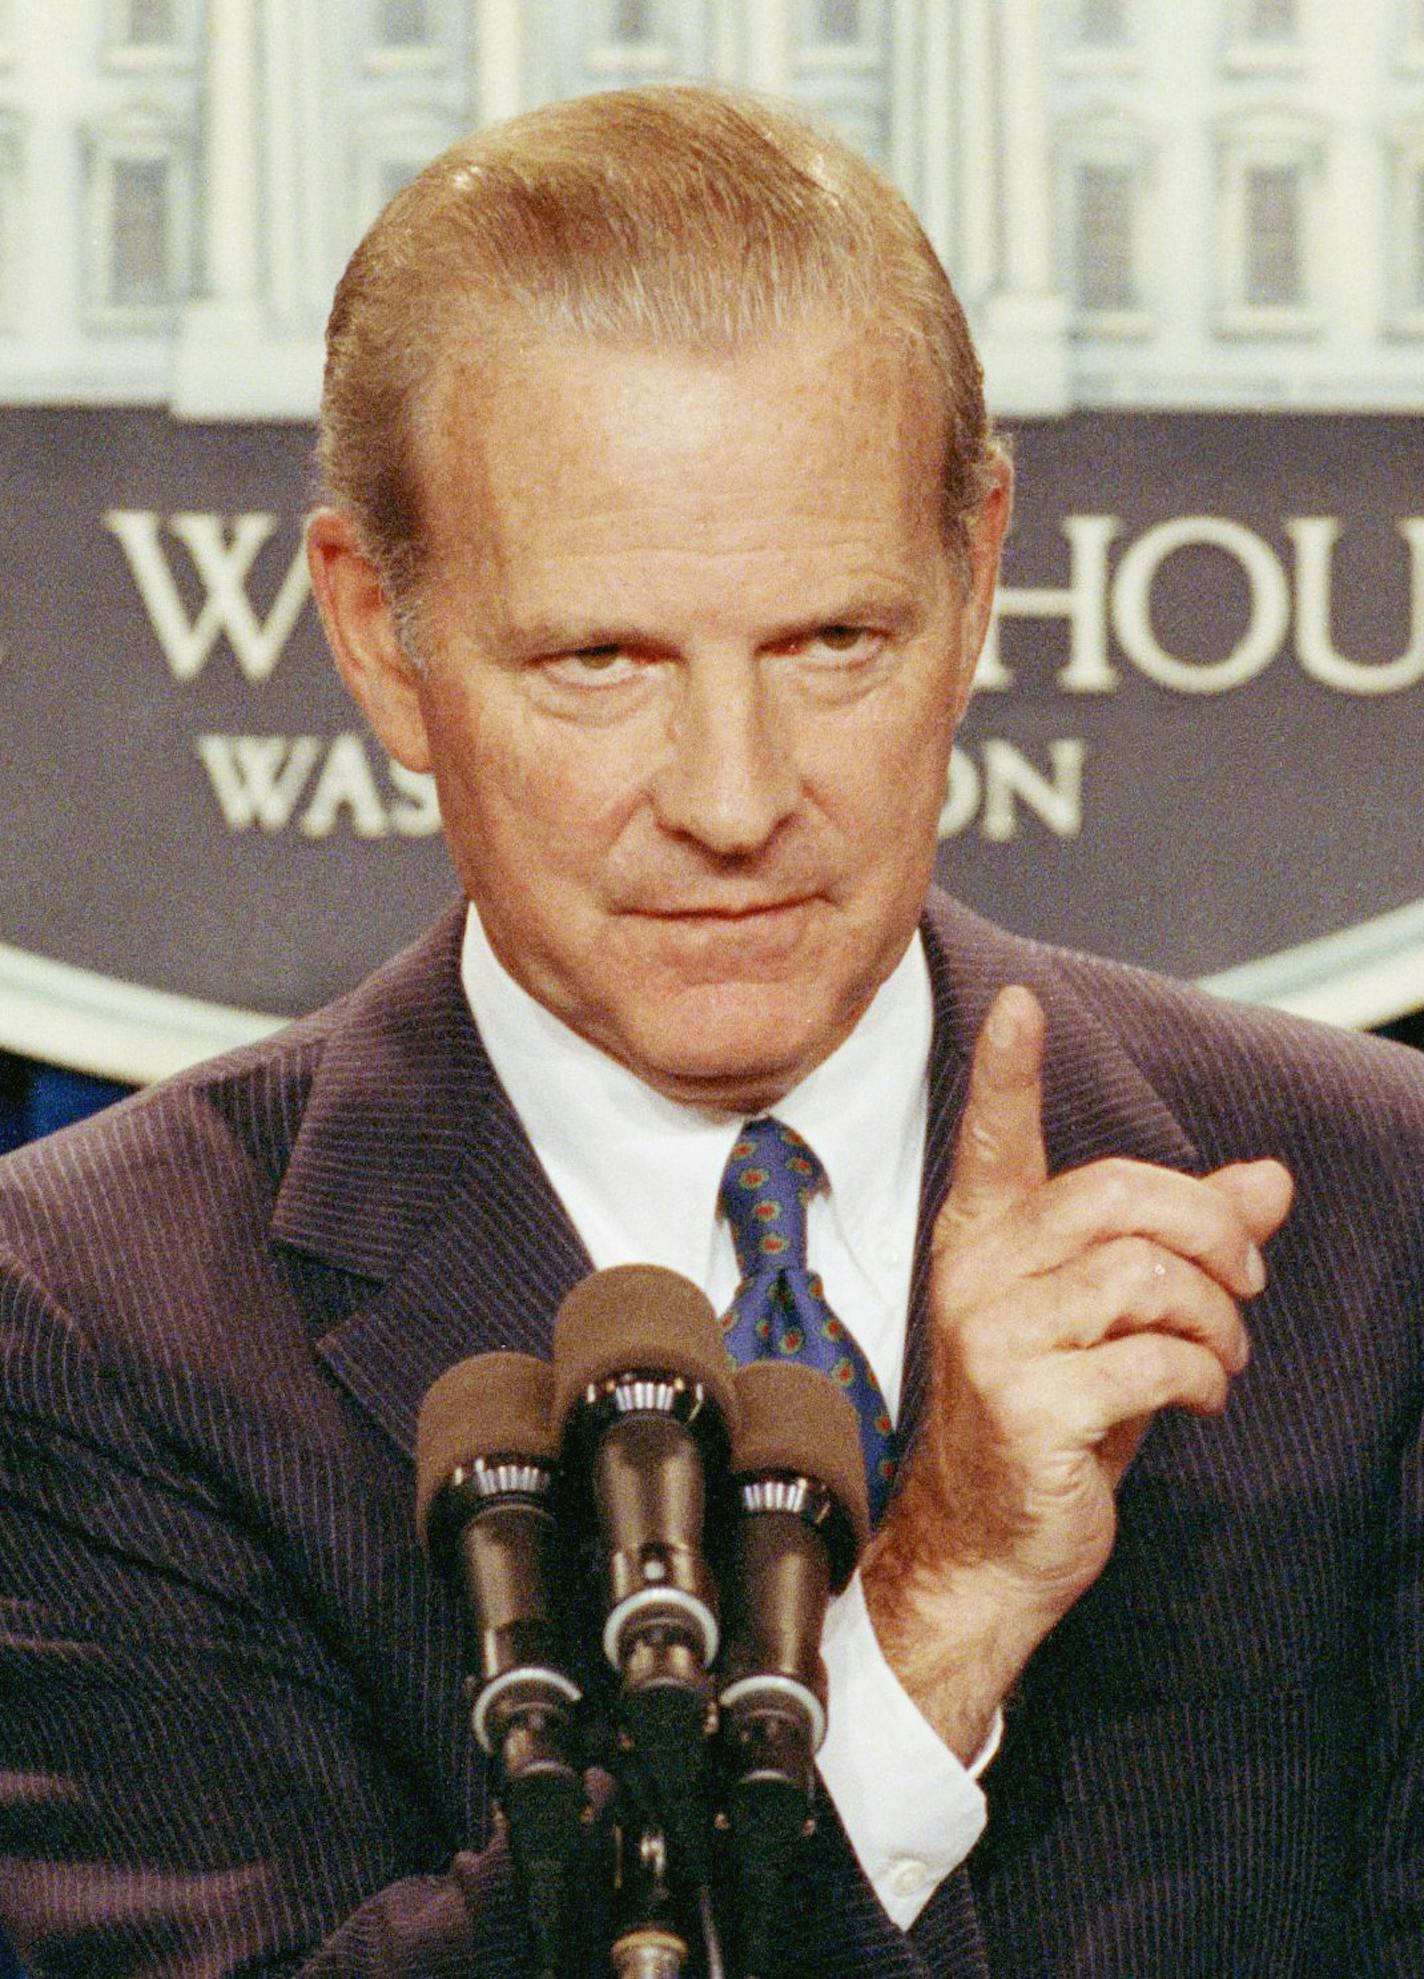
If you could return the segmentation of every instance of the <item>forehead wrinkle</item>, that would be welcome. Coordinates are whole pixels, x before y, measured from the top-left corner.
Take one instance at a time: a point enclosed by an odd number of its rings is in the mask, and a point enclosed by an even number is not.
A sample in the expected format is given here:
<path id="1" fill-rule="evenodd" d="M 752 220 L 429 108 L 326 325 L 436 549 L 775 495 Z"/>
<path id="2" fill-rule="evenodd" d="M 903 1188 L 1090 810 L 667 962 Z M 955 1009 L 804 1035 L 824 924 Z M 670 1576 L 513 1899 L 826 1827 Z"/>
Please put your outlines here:
<path id="1" fill-rule="evenodd" d="M 609 468 L 575 436 L 545 453 L 532 473 L 517 474 L 495 450 L 484 461 L 483 485 L 492 534 L 517 547 L 519 560 L 588 563 L 600 555 L 657 557 L 671 566 L 778 554 L 793 535 L 797 557 L 813 554 L 829 566 L 849 555 L 855 564 L 876 563 L 888 543 L 898 545 L 921 529 L 938 541 L 938 507 L 933 490 L 921 491 L 913 464 L 894 443 L 879 449 L 848 478 L 820 429 L 800 465 L 757 452 L 748 458 L 736 434 L 718 449 L 681 458 L 664 434 L 650 434 L 645 472 L 626 443 Z"/>
<path id="2" fill-rule="evenodd" d="M 605 504 L 583 479 L 577 508 L 565 504 L 547 481 L 533 490 L 501 474 L 498 465 L 479 477 L 486 496 L 481 527 L 460 535 L 461 561 L 476 583 L 498 588 L 511 621 L 564 617 L 559 600 L 569 598 L 568 621 L 617 617 L 626 591 L 685 599 L 690 585 L 702 593 L 719 585 L 731 601 L 741 588 L 777 584 L 785 563 L 795 560 L 803 593 L 810 586 L 828 605 L 874 588 L 901 588 L 904 581 L 891 521 L 894 486 L 887 485 L 885 530 L 852 499 L 841 501 L 808 476 L 804 501 L 794 509 L 775 501 L 766 509 L 734 492 L 699 493 L 683 504 L 643 500 L 619 486 L 609 487 Z"/>
<path id="3" fill-rule="evenodd" d="M 685 541 L 686 530 L 674 530 L 668 540 L 652 541 L 650 532 L 631 537 L 618 530 L 607 545 L 589 541 L 589 528 L 571 530 L 568 539 L 530 543 L 504 567 L 512 620 L 576 626 L 622 622 L 629 631 L 645 618 L 649 605 L 677 610 L 694 604 L 704 621 L 715 624 L 724 609 L 729 619 L 740 620 L 764 592 L 766 612 L 786 623 L 827 622 L 839 615 L 892 610 L 913 582 L 914 571 L 897 549 L 852 526 L 842 530 L 820 515 L 815 529 L 760 530 L 737 542 Z M 795 568 L 795 596 L 786 589 L 786 572 Z"/>

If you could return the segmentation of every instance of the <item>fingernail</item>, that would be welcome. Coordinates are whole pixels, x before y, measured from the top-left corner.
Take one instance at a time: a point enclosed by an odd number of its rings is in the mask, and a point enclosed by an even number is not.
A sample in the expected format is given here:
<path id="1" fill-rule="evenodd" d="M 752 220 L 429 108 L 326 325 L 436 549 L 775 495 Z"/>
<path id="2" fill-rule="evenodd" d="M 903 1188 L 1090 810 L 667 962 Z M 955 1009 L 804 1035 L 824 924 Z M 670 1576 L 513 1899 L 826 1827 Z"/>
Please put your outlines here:
<path id="1" fill-rule="evenodd" d="M 1014 1041 L 1016 1026 L 1013 1004 L 1001 995 L 995 1002 L 989 1018 L 988 1031 L 991 1042 L 998 1047 L 1006 1047 Z"/>
<path id="2" fill-rule="evenodd" d="M 1253 1243 L 1248 1246 L 1246 1257 L 1246 1274 L 1248 1289 L 1251 1295 L 1259 1293 L 1264 1287 L 1267 1281 L 1267 1273 L 1264 1259 L 1259 1247 Z"/>

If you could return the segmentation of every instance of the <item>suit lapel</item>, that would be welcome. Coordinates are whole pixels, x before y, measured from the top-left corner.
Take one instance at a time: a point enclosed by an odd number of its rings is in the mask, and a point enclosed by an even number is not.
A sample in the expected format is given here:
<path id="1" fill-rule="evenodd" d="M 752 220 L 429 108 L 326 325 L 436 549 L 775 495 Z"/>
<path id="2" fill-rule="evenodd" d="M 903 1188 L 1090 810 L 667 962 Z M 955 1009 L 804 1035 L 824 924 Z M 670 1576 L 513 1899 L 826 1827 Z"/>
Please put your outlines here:
<path id="1" fill-rule="evenodd" d="M 412 1455 L 419 1404 L 433 1379 L 459 1359 L 502 1346 L 548 1356 L 554 1312 L 566 1292 L 592 1267 L 483 1051 L 459 981 L 459 953 L 464 911 L 457 909 L 415 948 L 376 975 L 339 1009 L 318 1069 L 275 1212 L 273 1233 L 281 1240 L 374 1283 L 349 1318 L 315 1342 L 318 1356 L 406 1456 Z"/>

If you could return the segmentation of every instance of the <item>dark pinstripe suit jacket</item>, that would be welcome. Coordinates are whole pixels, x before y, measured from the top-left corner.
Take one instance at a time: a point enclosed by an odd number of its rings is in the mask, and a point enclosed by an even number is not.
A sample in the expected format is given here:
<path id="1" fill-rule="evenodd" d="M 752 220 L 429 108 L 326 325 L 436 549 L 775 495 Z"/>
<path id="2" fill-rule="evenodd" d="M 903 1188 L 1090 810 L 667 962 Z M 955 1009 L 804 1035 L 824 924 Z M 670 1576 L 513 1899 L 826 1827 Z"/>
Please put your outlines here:
<path id="1" fill-rule="evenodd" d="M 458 916 L 334 1008 L 17 1156 L 0 1170 L 0 1393 L 0 1915 L 41 1974 L 516 1973 L 519 1941 L 499 1845 L 483 1851 L 484 1791 L 463 1718 L 460 1618 L 419 1557 L 412 1529 L 411 1437 L 420 1396 L 442 1367 L 495 1344 L 544 1348 L 556 1302 L 588 1264 L 485 1061 L 458 988 Z M 1183 1975 L 1424 1973 L 1424 1485 L 1419 1454 L 1424 1069 L 1405 1051 L 1221 1007 L 1149 977 L 1013 940 L 940 900 L 927 921 L 937 1011 L 924 1213 L 942 1197 L 970 1041 L 994 988 L 1010 978 L 1033 983 L 1051 1012 L 1046 1122 L 1055 1167 L 1117 1152 L 1194 1169 L 1269 1151 L 1290 1162 L 1301 1194 L 1252 1322 L 1257 1351 L 1224 1419 L 1159 1418 L 1124 1486 L 1114 1559 L 1026 1672 L 990 1782 L 989 1833 L 906 1939 L 884 1921 L 832 1818 L 823 1823 L 786 1937 L 793 1968 L 819 1974 Z M 904 1403 L 911 1425 L 922 1400 L 923 1227 Z"/>

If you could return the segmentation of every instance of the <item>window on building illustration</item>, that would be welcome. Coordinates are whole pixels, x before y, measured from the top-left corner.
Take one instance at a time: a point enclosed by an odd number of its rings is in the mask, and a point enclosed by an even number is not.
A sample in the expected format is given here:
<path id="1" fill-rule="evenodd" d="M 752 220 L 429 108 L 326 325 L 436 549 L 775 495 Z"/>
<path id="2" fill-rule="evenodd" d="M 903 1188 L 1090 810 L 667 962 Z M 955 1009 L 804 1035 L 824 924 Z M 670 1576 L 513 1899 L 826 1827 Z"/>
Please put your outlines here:
<path id="1" fill-rule="evenodd" d="M 1298 308 L 1305 300 L 1301 169 L 1292 165 L 1255 165 L 1247 168 L 1244 181 L 1245 257 L 1244 302 L 1255 309 Z"/>
<path id="2" fill-rule="evenodd" d="M 864 9 L 860 0 L 816 0 L 813 18 L 813 33 L 815 38 L 824 43 L 850 45 L 860 42 L 864 36 Z"/>
<path id="3" fill-rule="evenodd" d="M 1298 30 L 1298 0 L 1246 0 L 1243 10 L 1242 28 L 1247 39 L 1262 42 L 1280 42 L 1294 39 Z"/>
<path id="4" fill-rule="evenodd" d="M 127 0 L 121 38 L 128 46 L 139 48 L 165 47 L 175 40 L 178 29 L 176 0 Z"/>
<path id="5" fill-rule="evenodd" d="M 194 0 L 104 0 L 104 51 L 106 61 L 124 68 L 170 68 L 186 66 L 194 55 L 199 8 Z"/>
<path id="6" fill-rule="evenodd" d="M 432 37 L 433 25 L 429 0 L 380 0 L 377 25 L 379 41 L 385 46 L 395 48 L 424 46 Z"/>
<path id="7" fill-rule="evenodd" d="M 624 46 L 641 46 L 653 41 L 657 34 L 656 8 L 654 0 L 617 0 L 613 9 L 612 36 L 615 43 Z"/>
<path id="8" fill-rule="evenodd" d="M 171 160 L 166 157 L 117 157 L 112 164 L 109 279 L 107 301 L 123 309 L 161 307 L 172 300 L 171 205 Z"/>
<path id="9" fill-rule="evenodd" d="M 687 0 L 569 0 L 567 5 L 549 9 L 552 46 L 551 80 L 556 90 L 566 93 L 591 86 L 626 87 L 646 82 L 669 81 L 698 73 L 703 67 L 706 37 L 710 32 L 706 6 Z"/>
<path id="10" fill-rule="evenodd" d="M 1138 175 L 1135 167 L 1125 162 L 1084 161 L 1075 168 L 1073 255 L 1073 280 L 1075 300 L 1079 311 L 1096 314 L 1129 312 L 1139 307 L 1135 250 L 1135 206 Z"/>
<path id="11" fill-rule="evenodd" d="M 1127 0 L 1079 0 L 1077 23 L 1078 40 L 1086 47 L 1116 47 L 1128 39 Z"/>
<path id="12" fill-rule="evenodd" d="M 1416 118 L 1393 129 L 1390 180 L 1389 262 L 1390 330 L 1416 340 L 1424 330 L 1424 123 Z"/>
<path id="13" fill-rule="evenodd" d="M 184 135 L 175 121 L 146 111 L 130 111 L 88 129 L 84 135 L 85 170 L 84 281 L 88 312 L 99 327 L 152 328 L 189 292 L 190 220 L 192 209 L 191 161 Z"/>

